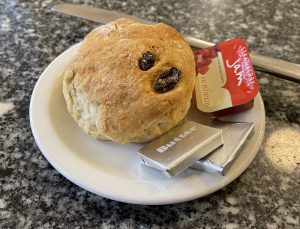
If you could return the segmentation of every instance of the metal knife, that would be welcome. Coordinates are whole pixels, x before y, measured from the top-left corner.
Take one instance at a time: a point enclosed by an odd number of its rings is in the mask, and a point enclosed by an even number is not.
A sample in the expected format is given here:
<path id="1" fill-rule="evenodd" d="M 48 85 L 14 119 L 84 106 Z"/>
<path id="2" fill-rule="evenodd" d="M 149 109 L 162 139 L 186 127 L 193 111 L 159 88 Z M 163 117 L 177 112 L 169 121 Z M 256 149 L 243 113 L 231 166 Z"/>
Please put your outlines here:
<path id="1" fill-rule="evenodd" d="M 68 4 L 59 4 L 53 6 L 51 10 L 90 20 L 104 24 L 117 19 L 122 18 L 131 18 L 144 23 L 151 24 L 153 22 L 148 21 L 132 16 L 117 12 L 88 6 L 84 5 Z M 254 53 L 250 53 L 252 63 L 258 70 L 270 73 L 281 78 L 295 82 L 300 83 L 300 65 L 282 60 L 261 55 Z M 205 41 L 186 35 L 185 36 L 184 36 L 186 40 L 192 47 L 201 48 L 209 47 L 215 44 Z"/>

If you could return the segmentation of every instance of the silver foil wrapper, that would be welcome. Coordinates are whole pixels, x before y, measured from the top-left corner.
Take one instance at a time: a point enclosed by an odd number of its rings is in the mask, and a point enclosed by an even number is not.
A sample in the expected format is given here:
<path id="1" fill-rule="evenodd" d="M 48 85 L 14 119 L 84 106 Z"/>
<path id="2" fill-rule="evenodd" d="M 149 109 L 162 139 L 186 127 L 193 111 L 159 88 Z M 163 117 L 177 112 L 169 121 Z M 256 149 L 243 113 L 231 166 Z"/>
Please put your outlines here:
<path id="1" fill-rule="evenodd" d="M 138 153 L 141 159 L 141 163 L 147 166 L 161 171 L 169 177 L 174 176 L 190 166 L 194 163 L 222 145 L 223 143 L 222 136 L 221 134 L 223 130 L 203 125 L 192 121 L 187 121 L 176 127 L 162 136 L 149 143 L 140 149 Z"/>
<path id="2" fill-rule="evenodd" d="M 213 127 L 222 129 L 222 135 L 224 144 L 222 146 L 203 158 L 202 158 L 191 166 L 193 168 L 199 169 L 210 172 L 217 172 L 221 174 L 221 175 L 225 175 L 230 168 L 234 161 L 238 156 L 243 149 L 245 145 L 247 139 L 253 135 L 254 131 L 254 126 L 253 122 L 232 122 L 222 121 L 215 119 L 211 123 L 207 124 Z"/>

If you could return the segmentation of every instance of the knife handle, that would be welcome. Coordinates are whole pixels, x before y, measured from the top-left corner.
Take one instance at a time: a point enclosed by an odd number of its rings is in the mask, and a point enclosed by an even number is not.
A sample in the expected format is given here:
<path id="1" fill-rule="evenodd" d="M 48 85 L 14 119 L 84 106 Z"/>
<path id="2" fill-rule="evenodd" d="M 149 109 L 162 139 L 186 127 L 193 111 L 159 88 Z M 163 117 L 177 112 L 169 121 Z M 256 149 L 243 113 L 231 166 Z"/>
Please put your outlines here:
<path id="1" fill-rule="evenodd" d="M 274 58 L 269 57 L 254 53 L 250 53 L 250 55 L 252 63 L 256 68 L 256 69 L 261 71 L 266 72 L 284 79 L 298 83 L 300 83 L 300 65 L 298 64 L 293 63 Z M 200 48 L 204 48 L 209 47 L 214 45 L 214 43 L 207 42 L 190 36 L 185 36 L 186 41 L 193 47 Z"/>
<path id="2" fill-rule="evenodd" d="M 300 65 L 298 64 L 293 63 L 274 58 L 269 57 L 265 56 L 255 53 L 250 53 L 251 60 L 253 65 L 257 67 L 257 69 L 266 72 L 273 74 L 281 78 L 292 81 L 298 83 L 300 83 Z"/>

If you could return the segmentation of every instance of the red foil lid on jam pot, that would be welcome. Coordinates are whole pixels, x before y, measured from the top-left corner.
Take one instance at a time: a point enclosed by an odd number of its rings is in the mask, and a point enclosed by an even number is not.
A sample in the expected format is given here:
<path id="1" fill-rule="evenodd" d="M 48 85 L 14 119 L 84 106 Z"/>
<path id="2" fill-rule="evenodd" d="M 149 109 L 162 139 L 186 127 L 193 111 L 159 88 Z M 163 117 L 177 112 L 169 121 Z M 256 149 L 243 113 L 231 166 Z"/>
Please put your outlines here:
<path id="1" fill-rule="evenodd" d="M 228 108 L 239 106 L 251 102 L 258 93 L 258 84 L 254 70 L 251 62 L 247 44 L 241 39 L 235 38 L 218 44 L 214 46 L 194 51 L 197 73 L 195 84 L 195 94 L 197 106 L 198 109 L 204 112 L 210 112 L 208 113 L 219 111 Z"/>

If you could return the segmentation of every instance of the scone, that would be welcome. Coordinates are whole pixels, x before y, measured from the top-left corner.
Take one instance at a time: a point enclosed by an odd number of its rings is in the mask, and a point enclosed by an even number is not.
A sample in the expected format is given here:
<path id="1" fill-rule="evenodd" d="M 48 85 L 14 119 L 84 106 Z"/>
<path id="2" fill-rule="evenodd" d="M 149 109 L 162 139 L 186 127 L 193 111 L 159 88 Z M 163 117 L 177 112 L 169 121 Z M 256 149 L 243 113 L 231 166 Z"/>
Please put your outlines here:
<path id="1" fill-rule="evenodd" d="M 75 58 L 62 72 L 63 82 L 63 92 L 69 113 L 82 129 L 96 139 L 111 140 L 119 143 L 142 142 L 151 140 L 165 133 L 177 125 L 186 115 L 190 107 L 192 92 L 194 87 L 195 71 L 194 57 L 190 47 L 176 30 L 162 23 L 150 25 L 143 24 L 130 19 L 119 19 L 97 28 L 90 32 L 85 38 Z"/>

